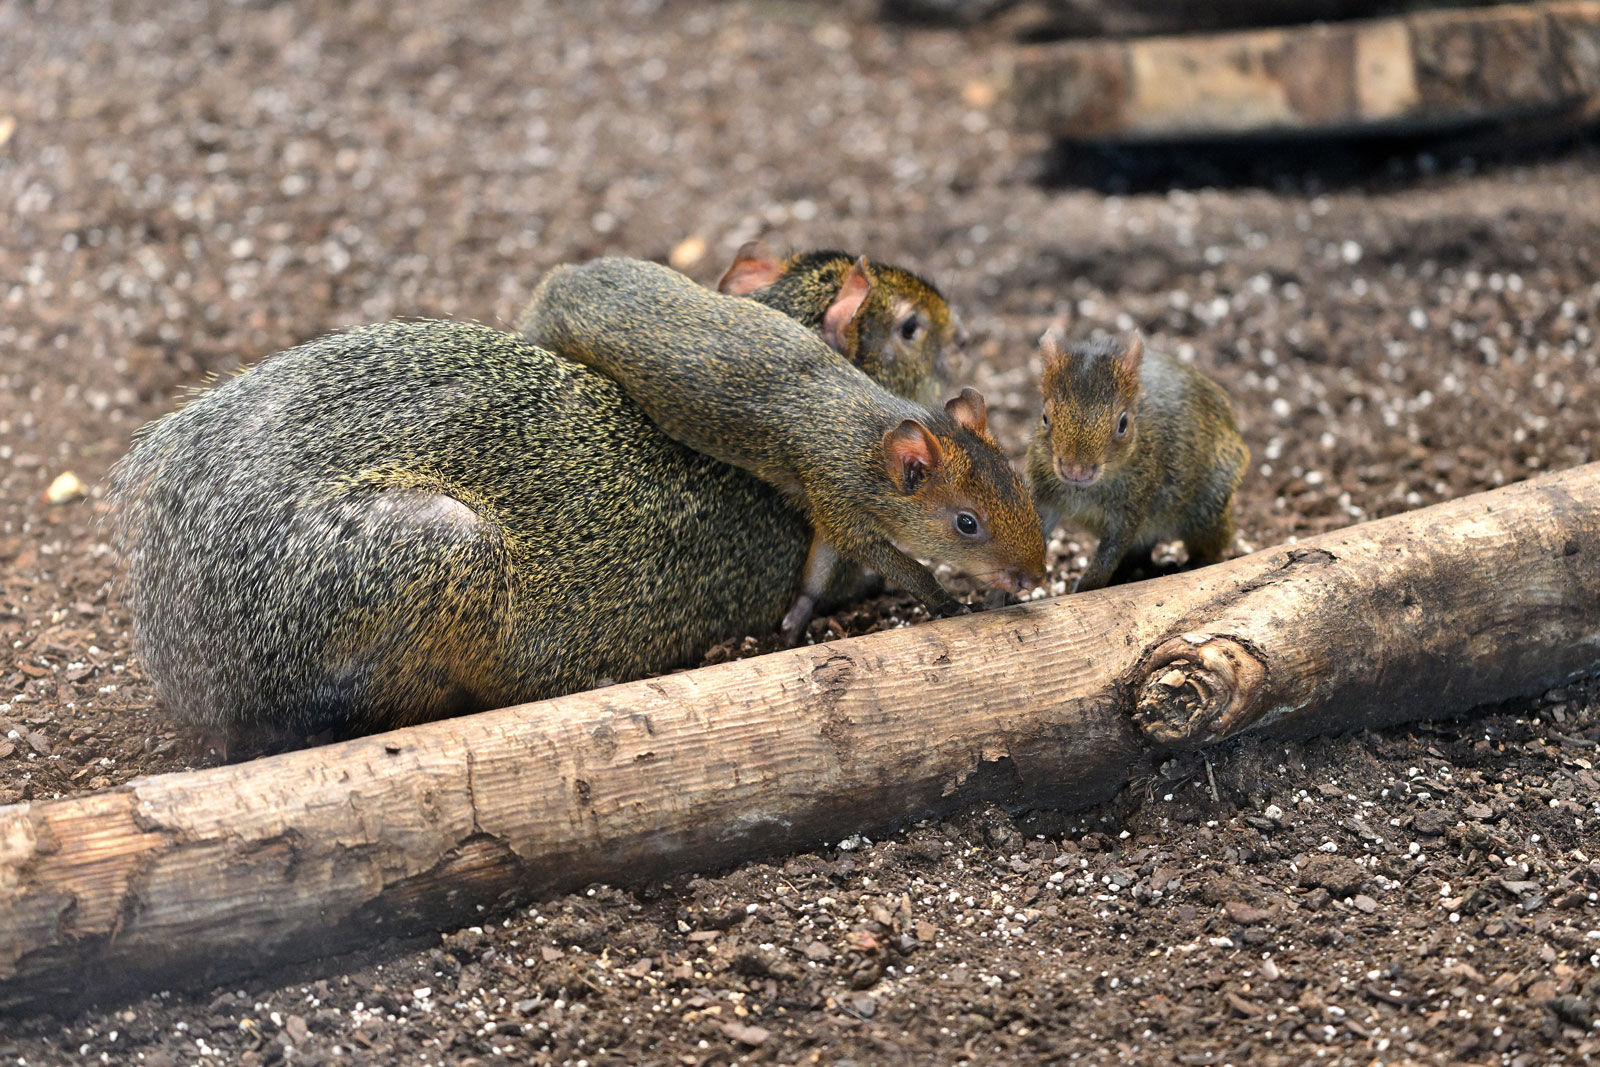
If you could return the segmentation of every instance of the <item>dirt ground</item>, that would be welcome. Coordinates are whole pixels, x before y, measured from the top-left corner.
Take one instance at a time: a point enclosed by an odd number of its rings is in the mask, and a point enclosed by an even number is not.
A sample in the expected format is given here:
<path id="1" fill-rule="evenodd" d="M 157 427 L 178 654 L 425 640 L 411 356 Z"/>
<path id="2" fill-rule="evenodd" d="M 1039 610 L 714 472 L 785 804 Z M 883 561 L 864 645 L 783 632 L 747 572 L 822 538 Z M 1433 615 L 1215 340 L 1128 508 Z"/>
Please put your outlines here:
<path id="1" fill-rule="evenodd" d="M 0 803 L 45 800 L 217 759 L 163 715 L 131 654 L 101 507 L 104 476 L 139 424 L 172 408 L 179 389 L 336 327 L 404 315 L 510 322 L 543 269 L 603 252 L 667 258 L 709 282 L 745 239 L 860 249 L 933 276 L 962 313 L 975 341 L 959 377 L 984 391 L 1003 438 L 1019 455 L 1037 408 L 1030 346 L 1042 328 L 1129 328 L 1213 373 L 1232 392 L 1255 460 L 1236 504 L 1245 547 L 1259 547 L 1596 459 L 1600 437 L 1600 152 L 1587 140 L 1526 154 L 1421 144 L 1268 146 L 1241 153 L 1059 151 L 1009 128 L 999 88 L 1009 41 L 1002 29 L 958 32 L 877 22 L 870 7 L 796 3 L 238 3 L 61 0 L 0 5 L 0 720 Z M 68 1019 L 0 1020 L 0 1065 L 113 1064 L 1023 1064 L 1046 1063 L 1584 1063 L 1600 1052 L 1599 684 L 1581 683 L 1483 717 L 1294 745 L 1237 744 L 1130 786 L 1114 803 L 1073 815 L 984 811 L 663 885 L 596 887 L 421 946 L 385 946 L 234 988 L 109 1005 Z M 891 599 L 839 620 L 858 633 L 906 610 Z M 1061 589 L 1085 547 L 1065 539 L 1052 546 Z"/>

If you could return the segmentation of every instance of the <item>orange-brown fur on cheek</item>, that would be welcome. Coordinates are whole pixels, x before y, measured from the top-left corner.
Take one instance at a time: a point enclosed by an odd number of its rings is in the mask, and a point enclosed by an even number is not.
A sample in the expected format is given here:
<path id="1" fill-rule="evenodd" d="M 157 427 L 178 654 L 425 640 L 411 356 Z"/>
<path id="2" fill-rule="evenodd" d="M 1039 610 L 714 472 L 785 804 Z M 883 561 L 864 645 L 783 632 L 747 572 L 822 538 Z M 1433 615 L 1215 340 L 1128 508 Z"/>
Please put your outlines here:
<path id="1" fill-rule="evenodd" d="M 980 578 L 1004 571 L 1016 571 L 1036 581 L 1042 577 L 1045 566 L 1043 539 L 1038 517 L 1024 484 L 1004 456 L 990 432 L 976 433 L 961 427 L 939 437 L 945 461 L 940 469 L 916 495 L 922 513 L 946 524 L 938 533 L 942 549 L 936 552 L 933 546 L 915 546 Z M 953 531 L 953 516 L 960 510 L 970 511 L 988 531 L 987 541 L 969 542 Z"/>

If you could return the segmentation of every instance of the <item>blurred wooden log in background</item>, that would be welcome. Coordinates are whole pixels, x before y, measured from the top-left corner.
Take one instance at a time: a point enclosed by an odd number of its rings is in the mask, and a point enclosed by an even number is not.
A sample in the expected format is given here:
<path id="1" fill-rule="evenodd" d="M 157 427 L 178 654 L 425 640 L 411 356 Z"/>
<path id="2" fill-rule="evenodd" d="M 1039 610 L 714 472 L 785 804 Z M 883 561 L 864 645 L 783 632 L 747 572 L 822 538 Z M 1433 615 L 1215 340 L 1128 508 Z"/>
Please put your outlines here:
<path id="1" fill-rule="evenodd" d="M 1553 0 L 1547 2 L 1434 10 L 1376 19 L 1208 34 L 1066 41 L 1020 46 L 1010 82 L 1019 123 L 1066 140 L 1095 141 L 1185 140 L 1251 135 L 1434 131 L 1537 116 L 1576 126 L 1589 123 L 1600 113 L 1600 0 Z"/>
<path id="2" fill-rule="evenodd" d="M 971 26 L 989 22 L 1024 39 L 1041 40 L 1097 36 L 1142 36 L 1202 32 L 1400 15 L 1435 8 L 1464 8 L 1494 6 L 1506 0 L 882 0 L 881 11 L 890 19 L 915 23 Z"/>

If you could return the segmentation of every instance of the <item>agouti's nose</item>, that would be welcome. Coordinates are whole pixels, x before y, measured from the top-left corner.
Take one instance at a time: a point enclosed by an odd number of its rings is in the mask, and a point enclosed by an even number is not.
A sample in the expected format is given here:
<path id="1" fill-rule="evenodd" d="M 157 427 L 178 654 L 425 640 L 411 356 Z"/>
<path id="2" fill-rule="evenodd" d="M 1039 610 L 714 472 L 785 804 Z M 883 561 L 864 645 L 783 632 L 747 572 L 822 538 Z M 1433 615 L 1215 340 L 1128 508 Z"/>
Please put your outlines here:
<path id="1" fill-rule="evenodd" d="M 1065 482 L 1076 487 L 1087 487 L 1093 484 L 1099 477 L 1101 470 L 1101 465 L 1069 464 L 1058 459 L 1054 464 L 1057 475 Z"/>
<path id="2" fill-rule="evenodd" d="M 1019 568 L 1011 568 L 994 573 L 989 576 L 990 584 L 1015 594 L 1019 594 L 1038 582 L 1038 576 Z"/>

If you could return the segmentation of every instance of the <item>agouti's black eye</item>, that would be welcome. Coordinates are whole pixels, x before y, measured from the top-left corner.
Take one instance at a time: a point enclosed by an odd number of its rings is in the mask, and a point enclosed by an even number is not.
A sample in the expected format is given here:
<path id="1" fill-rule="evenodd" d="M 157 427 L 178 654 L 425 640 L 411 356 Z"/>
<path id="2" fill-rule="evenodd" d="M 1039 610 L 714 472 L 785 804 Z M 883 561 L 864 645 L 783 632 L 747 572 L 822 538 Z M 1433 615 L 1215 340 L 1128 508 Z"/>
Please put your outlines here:
<path id="1" fill-rule="evenodd" d="M 1127 412 L 1123 412 L 1119 418 L 1116 427 L 1116 436 L 1120 438 L 1125 436 L 1129 428 L 1129 416 Z"/>
<path id="2" fill-rule="evenodd" d="M 1041 421 L 1043 428 L 1048 429 L 1050 426 L 1050 420 L 1048 412 L 1041 412 Z"/>
<path id="3" fill-rule="evenodd" d="M 923 328 L 923 323 L 919 315 L 911 315 L 899 324 L 899 335 L 902 340 L 908 342 L 914 341 L 921 335 Z"/>
<path id="4" fill-rule="evenodd" d="M 962 536 L 970 538 L 978 536 L 980 529 L 980 525 L 976 517 L 970 512 L 963 511 L 957 514 L 955 521 L 956 528 Z"/>

